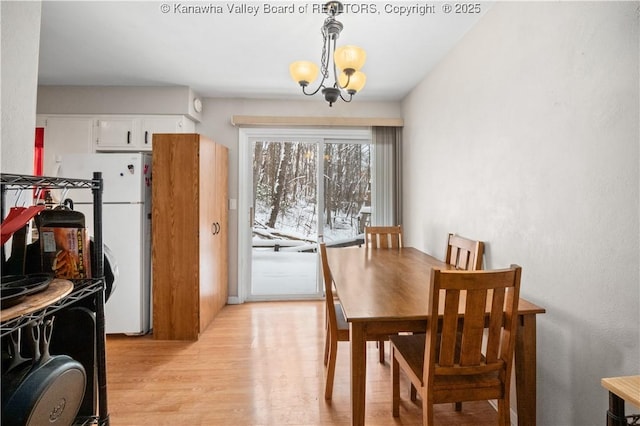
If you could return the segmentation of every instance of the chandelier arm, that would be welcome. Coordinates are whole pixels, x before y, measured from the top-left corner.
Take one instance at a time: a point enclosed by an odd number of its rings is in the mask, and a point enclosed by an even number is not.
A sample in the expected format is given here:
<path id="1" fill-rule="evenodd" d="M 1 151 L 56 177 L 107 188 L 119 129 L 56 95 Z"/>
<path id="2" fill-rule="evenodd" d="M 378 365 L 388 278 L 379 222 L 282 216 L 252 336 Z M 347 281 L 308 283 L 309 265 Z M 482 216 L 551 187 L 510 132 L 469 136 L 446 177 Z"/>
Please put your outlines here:
<path id="1" fill-rule="evenodd" d="M 347 80 L 344 86 L 340 85 L 339 81 L 340 80 L 336 78 L 336 86 L 340 89 L 349 92 L 346 90 L 349 85 L 352 73 L 345 73 L 347 76 Z"/>
<path id="2" fill-rule="evenodd" d="M 325 87 L 324 83 L 326 78 L 325 79 L 324 75 L 318 87 L 312 92 L 308 92 L 305 90 L 306 86 L 302 86 L 302 91 L 304 95 L 311 96 L 317 94 L 320 90 L 321 89 Z"/>
<path id="3" fill-rule="evenodd" d="M 351 102 L 353 98 L 353 94 L 349 93 L 349 97 L 347 100 L 344 96 L 343 98 L 343 93 L 344 92 L 340 91 L 340 97 L 343 101 L 347 103 Z"/>
<path id="4" fill-rule="evenodd" d="M 333 67 L 334 81 L 334 87 L 341 90 L 342 88 L 339 83 L 337 70 L 335 60 L 333 60 L 332 63 Z M 335 53 L 336 43 L 336 39 L 334 39 L 333 42 L 332 49 L 332 53 L 331 55 L 332 59 Z"/>
<path id="5" fill-rule="evenodd" d="M 353 95 L 346 90 L 349 85 L 352 73 L 346 73 L 347 77 L 347 81 L 343 87 L 339 82 L 339 78 L 338 72 L 336 66 L 335 60 L 332 61 L 333 67 L 334 79 L 334 83 L 333 87 L 339 90 L 341 99 L 346 102 L 350 102 L 353 96 Z M 333 43 L 332 48 L 334 55 L 336 48 L 336 39 L 333 39 Z M 349 94 L 349 100 L 347 100 L 343 97 L 343 93 Z"/>
<path id="6" fill-rule="evenodd" d="M 312 96 L 318 93 L 321 89 L 325 88 L 324 82 L 329 76 L 328 67 L 329 57 L 327 54 L 327 50 L 331 51 L 331 39 L 328 35 L 327 26 L 327 22 L 331 20 L 331 17 L 325 19 L 325 21 L 321 29 L 321 33 L 323 37 L 323 46 L 321 56 L 321 63 L 320 70 L 322 75 L 322 79 L 317 87 L 314 91 L 310 92 L 305 91 L 306 86 L 302 86 L 303 95 Z"/>

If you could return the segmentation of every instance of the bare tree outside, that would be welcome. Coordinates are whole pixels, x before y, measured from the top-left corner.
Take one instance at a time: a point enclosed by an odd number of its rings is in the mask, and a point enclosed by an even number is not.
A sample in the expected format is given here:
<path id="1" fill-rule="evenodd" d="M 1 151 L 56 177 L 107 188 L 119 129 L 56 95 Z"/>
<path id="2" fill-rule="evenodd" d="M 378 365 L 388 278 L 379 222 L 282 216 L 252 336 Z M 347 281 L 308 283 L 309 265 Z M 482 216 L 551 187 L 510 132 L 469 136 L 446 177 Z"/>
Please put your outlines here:
<path id="1" fill-rule="evenodd" d="M 254 201 L 255 216 L 254 227 L 254 239 L 288 241 L 304 244 L 317 243 L 318 221 L 322 217 L 325 241 L 354 238 L 361 233 L 362 211 L 370 206 L 371 148 L 370 144 L 346 143 L 326 143 L 319 159 L 318 144 L 306 142 L 284 142 L 260 141 L 255 143 L 253 151 Z M 324 161 L 324 200 L 325 210 L 321 216 L 317 210 L 318 178 L 318 160 Z"/>

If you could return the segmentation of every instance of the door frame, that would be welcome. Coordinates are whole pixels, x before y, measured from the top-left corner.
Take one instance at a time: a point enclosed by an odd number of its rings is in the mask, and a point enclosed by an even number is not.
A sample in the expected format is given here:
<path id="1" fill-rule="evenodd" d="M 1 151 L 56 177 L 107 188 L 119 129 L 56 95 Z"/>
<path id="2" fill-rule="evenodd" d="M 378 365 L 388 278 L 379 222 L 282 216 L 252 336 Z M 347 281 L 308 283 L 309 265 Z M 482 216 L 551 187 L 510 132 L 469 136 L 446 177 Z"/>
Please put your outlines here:
<path id="1" fill-rule="evenodd" d="M 293 140 L 291 139 L 306 140 L 372 140 L 372 134 L 370 128 L 267 128 L 251 128 L 239 128 L 238 175 L 239 198 L 238 203 L 238 303 L 244 303 L 249 295 L 252 279 L 251 264 L 252 256 L 251 231 L 252 227 L 250 206 L 252 206 L 252 169 L 250 142 L 256 138 Z"/>

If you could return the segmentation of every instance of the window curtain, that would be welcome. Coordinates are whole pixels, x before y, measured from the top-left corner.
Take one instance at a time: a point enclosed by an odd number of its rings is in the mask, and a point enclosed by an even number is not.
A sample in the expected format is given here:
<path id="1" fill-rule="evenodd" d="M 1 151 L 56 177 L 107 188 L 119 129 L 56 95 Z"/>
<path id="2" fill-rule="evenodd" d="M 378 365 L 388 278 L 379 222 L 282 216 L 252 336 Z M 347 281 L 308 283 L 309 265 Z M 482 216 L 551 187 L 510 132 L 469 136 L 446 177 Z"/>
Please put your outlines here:
<path id="1" fill-rule="evenodd" d="M 372 224 L 379 225 L 391 225 L 402 224 L 402 127 L 382 127 L 374 126 L 372 130 L 372 139 L 375 150 L 376 179 L 374 180 L 376 187 L 373 192 L 377 194 L 372 216 Z"/>

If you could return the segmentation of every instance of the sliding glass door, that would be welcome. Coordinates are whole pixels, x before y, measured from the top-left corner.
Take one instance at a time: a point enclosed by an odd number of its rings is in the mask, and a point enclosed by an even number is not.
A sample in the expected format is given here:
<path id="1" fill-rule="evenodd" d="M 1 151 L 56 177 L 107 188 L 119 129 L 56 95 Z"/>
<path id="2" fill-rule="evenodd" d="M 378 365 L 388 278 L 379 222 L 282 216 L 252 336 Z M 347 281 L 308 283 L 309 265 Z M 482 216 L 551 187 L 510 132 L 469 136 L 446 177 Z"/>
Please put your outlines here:
<path id="1" fill-rule="evenodd" d="M 322 187 L 323 211 L 321 234 L 328 245 L 350 245 L 357 244 L 362 237 L 364 227 L 370 223 L 371 207 L 371 143 L 357 143 L 346 141 L 334 141 L 328 140 L 323 145 L 323 183 Z"/>
<path id="2" fill-rule="evenodd" d="M 240 250 L 248 257 L 240 277 L 244 281 L 244 299 L 260 300 L 318 298 L 322 296 L 322 286 L 319 277 L 317 245 L 320 240 L 332 245 L 352 245 L 361 242 L 363 228 L 370 218 L 371 200 L 371 147 L 368 133 L 358 132 L 346 138 L 327 137 L 319 134 L 286 135 L 257 135 L 247 138 L 244 155 L 248 171 L 243 187 L 251 194 L 246 200 L 249 213 L 250 232 L 239 236 L 249 247 Z"/>
<path id="3" fill-rule="evenodd" d="M 252 145 L 253 194 L 252 273 L 251 296 L 259 297 L 288 296 L 317 296 L 316 261 L 315 251 L 318 238 L 318 193 L 321 189 L 318 184 L 317 161 L 318 143 L 299 141 L 253 140 Z"/>

